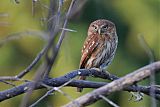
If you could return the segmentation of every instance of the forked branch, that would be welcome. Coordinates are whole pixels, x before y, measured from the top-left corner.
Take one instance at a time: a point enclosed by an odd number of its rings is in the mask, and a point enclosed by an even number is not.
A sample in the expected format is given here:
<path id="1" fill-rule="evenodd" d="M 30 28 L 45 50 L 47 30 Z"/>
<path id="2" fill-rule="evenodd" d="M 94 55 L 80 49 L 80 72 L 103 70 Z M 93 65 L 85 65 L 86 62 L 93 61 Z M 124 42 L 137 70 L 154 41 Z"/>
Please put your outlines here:
<path id="1" fill-rule="evenodd" d="M 99 88 L 92 92 L 85 95 L 75 100 L 75 102 L 76 102 L 82 105 L 87 105 L 89 101 L 90 102 L 92 103 L 97 100 L 101 98 L 100 97 L 96 95 L 108 95 L 113 92 L 116 91 L 120 90 L 137 92 L 141 92 L 148 95 L 153 96 L 151 95 L 150 94 L 150 90 L 151 88 L 155 90 L 155 98 L 159 100 L 160 100 L 160 90 L 158 87 L 144 86 L 128 86 L 131 85 L 144 79 L 151 75 L 152 72 L 158 73 L 159 70 L 160 72 L 160 61 L 158 61 L 146 66 L 139 69 L 123 77 L 118 79 L 119 78 L 114 75 L 108 74 L 104 72 L 97 72 L 96 70 L 92 69 L 86 70 L 88 69 L 83 69 L 75 70 L 63 76 L 56 78 L 49 79 L 47 78 L 42 81 L 38 82 L 35 87 L 35 90 L 42 88 L 46 88 L 42 85 L 44 84 L 54 87 L 58 87 L 69 81 L 73 78 L 80 75 L 83 76 L 92 76 L 105 79 L 114 80 L 114 81 L 110 83 L 102 82 L 95 82 L 79 80 L 72 80 L 67 86 L 75 87 L 90 88 Z M 0 92 L 0 101 L 3 101 L 10 98 L 17 96 L 26 92 L 30 89 L 28 88 L 35 82 L 29 82 L 19 86 L 6 90 Z M 75 103 L 72 102 L 65 106 L 72 105 L 72 107 Z"/>
<path id="2" fill-rule="evenodd" d="M 77 107 L 86 106 L 92 104 L 102 98 L 98 95 L 104 95 L 106 96 L 116 91 L 119 91 L 125 89 L 129 86 L 146 78 L 152 74 L 154 73 L 152 72 L 157 73 L 159 70 L 160 72 L 160 62 L 156 62 L 154 63 L 139 69 L 129 74 L 110 83 L 108 83 L 108 84 L 93 91 L 78 98 L 64 106 L 65 107 L 74 107 L 79 106 Z"/>

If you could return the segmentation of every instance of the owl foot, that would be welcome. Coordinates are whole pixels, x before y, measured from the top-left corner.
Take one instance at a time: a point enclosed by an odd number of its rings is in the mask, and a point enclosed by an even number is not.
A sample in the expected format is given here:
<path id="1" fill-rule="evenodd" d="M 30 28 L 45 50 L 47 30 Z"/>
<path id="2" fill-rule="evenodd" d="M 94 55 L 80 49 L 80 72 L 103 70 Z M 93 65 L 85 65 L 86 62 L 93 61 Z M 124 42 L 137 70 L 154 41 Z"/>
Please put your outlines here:
<path id="1" fill-rule="evenodd" d="M 104 70 L 101 71 L 105 73 L 109 75 L 111 74 L 106 70 L 102 69 Z"/>
<path id="2" fill-rule="evenodd" d="M 134 100 L 132 101 L 136 101 L 135 102 L 143 100 L 143 98 L 144 94 L 140 92 L 130 92 L 131 94 L 131 98 L 130 96 L 129 101 Z"/>
<path id="3" fill-rule="evenodd" d="M 101 72 L 101 69 L 99 68 L 91 68 L 91 69 Z"/>
<path id="4" fill-rule="evenodd" d="M 97 68 L 90 68 L 99 72 L 103 72 L 106 73 L 107 72 L 108 74 L 108 71 L 105 71 L 105 69 Z"/>
<path id="5" fill-rule="evenodd" d="M 107 71 L 107 70 L 99 68 L 92 68 L 90 69 L 96 70 L 96 71 L 105 73 L 109 75 L 111 74 Z"/>
<path id="6" fill-rule="evenodd" d="M 160 88 L 160 85 L 151 85 L 151 87 L 158 88 Z"/>

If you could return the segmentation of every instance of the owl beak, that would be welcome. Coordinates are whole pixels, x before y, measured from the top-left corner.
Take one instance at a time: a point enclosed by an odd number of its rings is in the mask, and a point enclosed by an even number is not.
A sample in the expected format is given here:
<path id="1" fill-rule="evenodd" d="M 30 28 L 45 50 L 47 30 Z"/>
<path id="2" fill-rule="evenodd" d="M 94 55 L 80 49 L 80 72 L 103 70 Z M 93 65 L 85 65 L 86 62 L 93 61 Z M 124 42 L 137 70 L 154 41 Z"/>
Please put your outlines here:
<path id="1" fill-rule="evenodd" d="M 101 35 L 101 29 L 98 29 L 98 34 Z"/>

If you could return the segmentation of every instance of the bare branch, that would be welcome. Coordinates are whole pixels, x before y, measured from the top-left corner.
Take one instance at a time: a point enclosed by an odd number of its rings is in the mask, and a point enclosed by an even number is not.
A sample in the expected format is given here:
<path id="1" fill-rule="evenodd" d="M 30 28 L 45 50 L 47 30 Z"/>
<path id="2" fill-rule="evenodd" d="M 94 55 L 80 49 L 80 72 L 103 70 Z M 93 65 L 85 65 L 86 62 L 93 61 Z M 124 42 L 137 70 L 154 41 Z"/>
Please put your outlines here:
<path id="1" fill-rule="evenodd" d="M 17 81 L 25 75 L 30 71 L 31 71 L 31 70 L 38 62 L 47 50 L 48 47 L 46 45 L 38 54 L 28 67 L 19 73 L 18 75 L 14 76 L 6 76 L 0 77 L 0 80 L 5 80 L 5 81 L 9 80 L 10 82 L 10 80 L 15 81 Z M 18 39 L 26 35 L 33 35 L 41 37 L 44 39 L 47 39 L 48 41 L 48 36 L 44 33 L 36 31 L 24 31 L 26 32 L 21 32 L 13 34 L 11 35 L 13 36 L 9 36 L 3 40 L 0 41 L 0 45 L 4 45 L 5 43 L 10 41 L 13 40 Z"/>
<path id="2" fill-rule="evenodd" d="M 93 91 L 78 98 L 73 101 L 75 102 L 71 102 L 66 105 L 63 106 L 66 107 L 72 107 L 76 106 L 75 103 L 76 102 L 82 106 L 86 106 L 92 104 L 98 100 L 102 98 L 99 97 L 99 95 L 105 95 L 105 96 L 110 94 L 116 91 L 119 91 L 126 88 L 130 85 L 134 84 L 134 83 L 142 80 L 146 78 L 152 74 L 152 72 L 153 72 L 157 73 L 159 69 L 157 69 L 157 67 L 159 68 L 160 66 L 159 67 L 160 62 L 155 62 L 157 63 L 153 63 L 154 65 L 151 64 L 147 66 L 137 70 L 129 74 L 110 83 L 108 83 L 108 84 Z"/>
<path id="3" fill-rule="evenodd" d="M 60 88 L 64 87 L 65 86 L 70 83 L 73 79 L 71 79 L 71 80 L 58 87 L 52 87 L 52 89 L 50 90 L 44 95 L 34 103 L 28 107 L 34 107 L 35 106 L 41 101 L 49 95 L 51 95 L 51 93 L 55 92 L 53 91 L 63 92 L 59 90 L 61 89 Z M 48 87 L 48 86 L 47 85 L 47 87 Z M 51 88 L 51 87 L 50 86 L 50 88 Z"/>
<path id="4" fill-rule="evenodd" d="M 62 30 L 60 37 L 60 43 L 59 40 L 57 44 L 55 47 L 53 43 L 57 33 L 58 33 L 59 29 L 60 16 L 61 8 L 62 4 L 60 0 L 59 1 L 59 5 L 56 17 L 56 20 L 52 20 L 54 21 L 52 22 L 56 24 L 51 26 L 53 27 L 52 30 L 51 29 L 49 33 L 50 33 L 50 38 L 48 43 L 46 47 L 46 52 L 45 54 L 46 58 L 46 62 L 41 65 L 42 69 L 37 72 L 34 80 L 36 82 L 29 87 L 30 88 L 32 88 L 27 92 L 26 97 L 25 95 L 21 104 L 22 107 L 27 106 L 28 101 L 30 96 L 32 93 L 32 92 L 35 88 L 36 84 L 44 78 L 47 78 L 52 67 L 59 51 L 60 46 L 64 37 L 63 37 L 66 31 L 64 30 Z M 67 26 L 68 18 L 70 14 L 72 8 L 75 1 L 76 0 L 72 0 L 70 4 L 70 6 L 66 15 L 65 22 L 64 20 L 63 28 L 65 28 Z M 51 55 L 49 55 L 50 51 L 51 50 L 53 51 Z"/>
<path id="5" fill-rule="evenodd" d="M 27 68 L 18 74 L 19 75 L 13 76 L 4 76 L 0 77 L 0 80 L 5 80 L 5 81 L 9 80 L 10 82 L 10 80 L 15 81 L 17 81 L 25 75 L 30 71 L 31 71 L 31 70 L 38 62 L 44 54 L 46 51 L 48 47 L 46 45 L 40 52 L 39 54 L 38 52 L 38 55 L 36 57 Z"/>
<path id="6" fill-rule="evenodd" d="M 106 74 L 105 72 L 97 72 L 96 70 L 92 69 L 86 70 L 88 69 L 78 69 L 80 70 L 75 70 L 63 76 L 57 78 L 49 79 L 45 79 L 40 82 L 40 81 L 36 84 L 34 89 L 37 90 L 35 89 L 46 88 L 41 83 L 49 85 L 47 86 L 58 87 L 69 81 L 71 79 L 75 77 L 80 75 L 81 76 L 92 76 L 105 79 L 114 80 L 116 80 L 110 83 L 108 84 L 113 84 L 113 82 L 115 83 L 115 81 L 122 81 L 122 78 L 124 81 L 117 85 L 117 87 L 124 88 L 119 84 L 123 83 L 125 86 L 127 82 L 123 79 L 125 78 L 124 77 L 117 80 L 115 79 L 119 78 L 115 76 L 110 74 Z M 30 86 L 35 83 L 33 82 L 30 82 L 23 84 L 19 86 L 14 87 L 10 89 L 6 90 L 0 92 L 0 101 L 4 101 L 5 100 L 16 96 L 24 93 L 28 91 L 26 90 L 29 90 L 29 86 Z M 137 77 L 137 81 L 138 81 L 143 77 L 147 78 L 145 77 L 149 76 L 150 73 L 155 71 L 157 73 L 158 69 L 160 72 L 160 60 L 159 62 L 155 62 L 140 69 L 134 72 L 134 76 L 133 75 L 133 73 L 129 74 L 133 80 L 129 80 L 128 82 L 132 82 L 135 81 L 135 76 Z M 153 96 L 151 95 L 150 94 L 150 90 L 152 87 L 155 91 L 155 98 L 159 100 L 160 100 L 160 90 L 158 87 L 146 86 L 128 86 L 129 84 L 123 89 L 126 91 L 141 92 L 148 95 Z M 103 86 L 107 84 L 106 82 L 95 82 L 79 80 L 72 80 L 67 86 L 75 87 L 90 88 L 98 88 Z M 138 75 L 139 74 L 144 74 L 142 75 Z M 139 80 L 139 76 L 140 76 L 140 78 Z"/>
<path id="7" fill-rule="evenodd" d="M 58 53 L 63 40 L 65 36 L 66 30 L 62 29 L 62 31 L 59 38 L 58 42 L 54 48 L 53 49 L 53 53 L 54 53 L 51 57 L 48 63 L 48 67 L 46 68 L 48 68 L 46 72 L 45 71 L 45 76 L 48 76 L 52 66 L 53 66 L 54 63 Z M 65 20 L 62 28 L 66 28 L 68 21 L 68 19 L 72 10 L 72 8 L 76 0 L 72 0 L 69 7 L 68 12 L 67 12 Z M 59 2 L 59 7 L 58 12 L 59 12 L 61 4 L 61 1 L 59 1 L 60 3 Z M 59 23 L 59 18 L 57 19 L 58 21 Z M 59 16 L 59 13 L 58 14 Z"/>

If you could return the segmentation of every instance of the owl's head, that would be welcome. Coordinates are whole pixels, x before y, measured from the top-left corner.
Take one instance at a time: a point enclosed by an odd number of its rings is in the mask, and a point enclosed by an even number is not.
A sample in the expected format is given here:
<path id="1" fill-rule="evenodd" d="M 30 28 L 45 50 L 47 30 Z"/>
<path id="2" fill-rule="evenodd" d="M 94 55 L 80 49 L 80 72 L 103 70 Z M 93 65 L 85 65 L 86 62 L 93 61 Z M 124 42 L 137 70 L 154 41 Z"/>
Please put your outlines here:
<path id="1" fill-rule="evenodd" d="M 92 34 L 107 35 L 112 35 L 115 31 L 116 33 L 116 29 L 114 23 L 108 20 L 102 19 L 98 19 L 100 20 L 97 20 L 91 23 L 88 30 L 88 35 Z"/>

